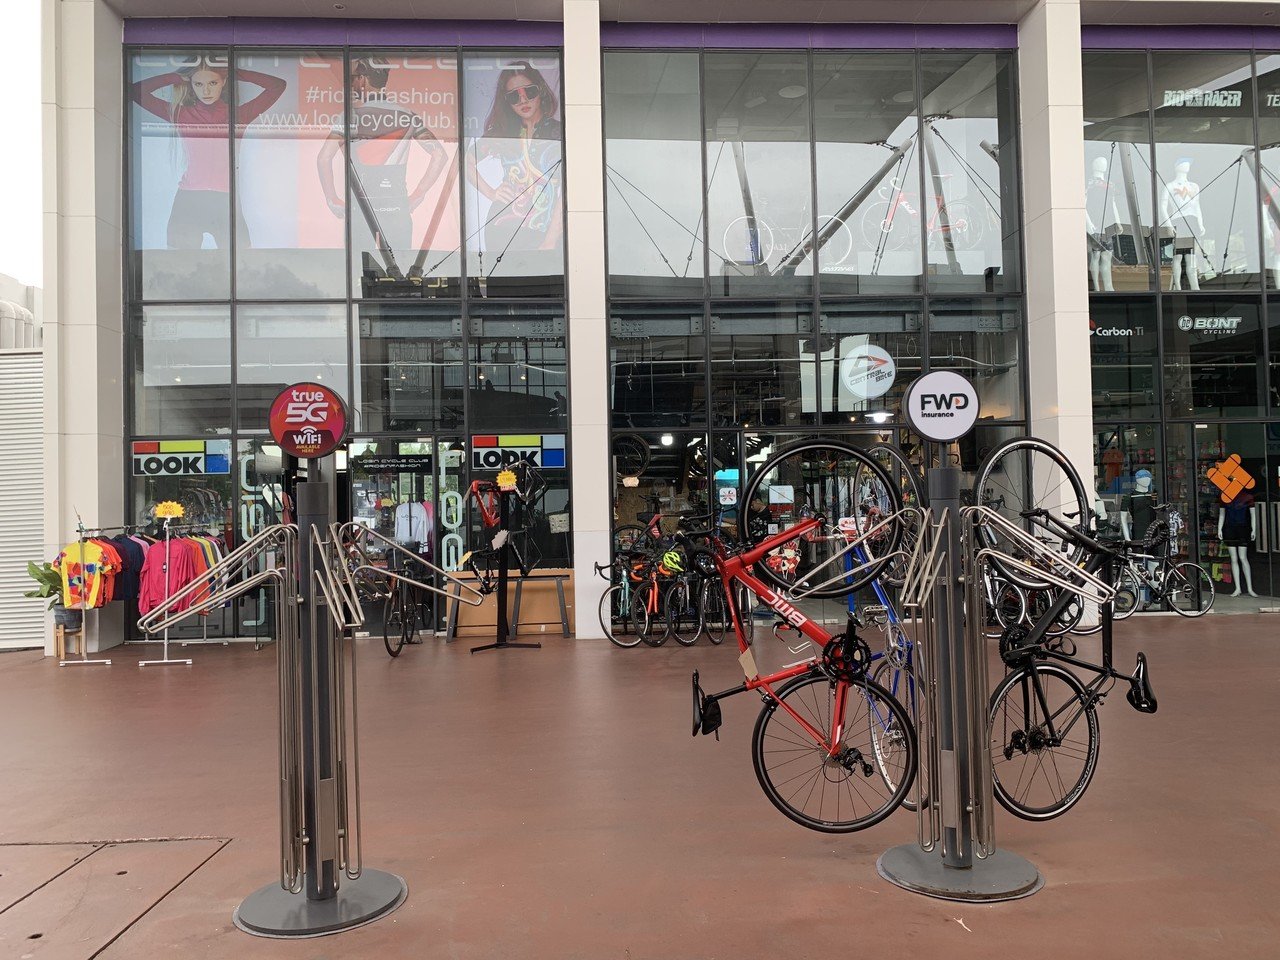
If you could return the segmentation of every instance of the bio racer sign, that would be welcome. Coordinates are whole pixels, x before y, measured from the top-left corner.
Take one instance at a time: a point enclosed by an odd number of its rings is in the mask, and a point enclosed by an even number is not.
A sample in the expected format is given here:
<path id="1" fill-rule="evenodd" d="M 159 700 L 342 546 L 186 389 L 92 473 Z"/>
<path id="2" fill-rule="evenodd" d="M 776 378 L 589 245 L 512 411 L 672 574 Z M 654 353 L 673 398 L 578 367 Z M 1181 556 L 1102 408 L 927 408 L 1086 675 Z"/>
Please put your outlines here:
<path id="1" fill-rule="evenodd" d="M 269 426 L 272 436 L 284 452 L 301 459 L 311 459 L 326 456 L 340 445 L 345 435 L 347 423 L 345 406 L 341 398 L 329 388 L 315 383 L 301 383 L 288 386 L 275 398 L 270 409 Z"/>

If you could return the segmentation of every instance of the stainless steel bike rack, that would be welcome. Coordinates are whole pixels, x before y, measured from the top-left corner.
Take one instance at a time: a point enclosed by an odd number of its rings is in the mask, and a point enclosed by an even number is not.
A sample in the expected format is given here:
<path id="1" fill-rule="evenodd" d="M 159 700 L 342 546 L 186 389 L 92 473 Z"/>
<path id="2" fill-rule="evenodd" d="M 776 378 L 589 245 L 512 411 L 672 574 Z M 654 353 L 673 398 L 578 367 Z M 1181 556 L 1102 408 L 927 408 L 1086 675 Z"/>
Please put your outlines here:
<path id="1" fill-rule="evenodd" d="M 982 628 L 981 564 L 986 561 L 975 537 L 974 509 L 960 507 L 960 471 L 953 467 L 930 469 L 928 477 L 930 509 L 924 512 L 917 541 L 909 557 L 902 593 L 903 607 L 914 615 L 918 702 L 915 715 L 919 763 L 915 785 L 918 817 L 916 842 L 892 848 L 880 856 L 876 867 L 883 878 L 913 892 L 950 900 L 988 902 L 1017 899 L 1037 892 L 1044 882 L 1034 864 L 995 845 L 988 709 L 987 645 Z"/>

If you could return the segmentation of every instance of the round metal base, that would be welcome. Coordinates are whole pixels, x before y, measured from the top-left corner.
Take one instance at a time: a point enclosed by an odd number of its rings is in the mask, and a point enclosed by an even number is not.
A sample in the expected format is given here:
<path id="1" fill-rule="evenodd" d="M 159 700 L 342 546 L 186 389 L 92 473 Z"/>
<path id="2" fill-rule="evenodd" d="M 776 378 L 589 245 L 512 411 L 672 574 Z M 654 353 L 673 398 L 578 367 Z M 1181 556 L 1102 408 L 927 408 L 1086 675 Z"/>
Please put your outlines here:
<path id="1" fill-rule="evenodd" d="M 308 900 L 304 894 L 290 894 L 275 883 L 265 886 L 247 897 L 233 913 L 233 923 L 246 933 L 262 937 L 286 939 L 313 938 L 336 933 L 372 922 L 394 911 L 407 898 L 407 885 L 401 877 L 379 870 L 365 869 L 358 880 L 343 880 L 336 897 L 328 900 Z"/>
<path id="2" fill-rule="evenodd" d="M 997 902 L 1023 898 L 1038 892 L 1045 882 L 1034 864 L 1015 854 L 999 849 L 985 859 L 975 859 L 973 867 L 964 869 L 945 866 L 938 852 L 926 853 L 915 844 L 905 844 L 887 850 L 877 861 L 877 870 L 884 879 L 912 892 L 948 900 L 971 902 Z"/>

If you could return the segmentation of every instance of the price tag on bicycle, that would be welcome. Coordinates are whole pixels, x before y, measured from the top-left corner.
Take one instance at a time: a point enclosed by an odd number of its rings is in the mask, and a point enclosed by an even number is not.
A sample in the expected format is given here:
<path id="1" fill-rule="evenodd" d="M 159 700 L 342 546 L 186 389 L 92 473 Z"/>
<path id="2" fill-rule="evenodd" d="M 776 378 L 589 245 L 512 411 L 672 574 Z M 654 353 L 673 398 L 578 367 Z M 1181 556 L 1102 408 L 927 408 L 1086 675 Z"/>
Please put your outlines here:
<path id="1" fill-rule="evenodd" d="M 496 478 L 496 482 L 500 490 L 504 492 L 510 492 L 516 489 L 517 477 L 515 472 L 510 470 L 504 470 L 499 472 Z"/>

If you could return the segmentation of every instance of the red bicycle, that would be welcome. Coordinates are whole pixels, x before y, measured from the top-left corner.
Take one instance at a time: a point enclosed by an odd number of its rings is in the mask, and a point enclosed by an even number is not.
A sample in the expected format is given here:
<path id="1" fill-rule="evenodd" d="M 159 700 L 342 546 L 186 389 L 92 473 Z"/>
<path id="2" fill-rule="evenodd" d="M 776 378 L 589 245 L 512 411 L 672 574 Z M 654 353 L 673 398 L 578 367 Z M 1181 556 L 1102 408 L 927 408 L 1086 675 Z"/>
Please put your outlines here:
<path id="1" fill-rule="evenodd" d="M 845 596 L 874 579 L 896 557 L 906 524 L 896 486 L 878 463 L 857 448 L 837 442 L 804 441 L 777 453 L 752 477 L 744 498 L 747 503 L 759 497 L 779 523 L 768 522 L 758 543 L 723 556 L 689 544 L 688 549 L 704 552 L 715 560 L 739 647 L 745 682 L 728 690 L 708 695 L 693 673 L 693 735 L 715 733 L 722 723 L 721 700 L 748 691 L 758 691 L 764 700 L 752 737 L 753 766 L 766 796 L 785 816 L 810 829 L 833 833 L 854 832 L 878 824 L 904 802 L 915 778 L 917 746 L 913 724 L 902 704 L 867 675 L 872 653 L 857 632 L 861 622 L 851 613 L 841 634 L 832 635 L 803 608 L 813 601 Z M 784 624 L 810 641 L 817 653 L 804 661 L 761 676 L 744 625 L 744 613 L 734 600 L 743 586 L 774 611 Z M 839 520 L 859 516 L 859 508 L 875 503 L 882 519 L 850 541 L 841 530 Z M 783 551 L 800 556 L 795 564 L 769 565 L 768 558 Z M 806 514 L 778 531 L 784 518 Z M 854 560 L 857 549 L 865 559 Z"/>

